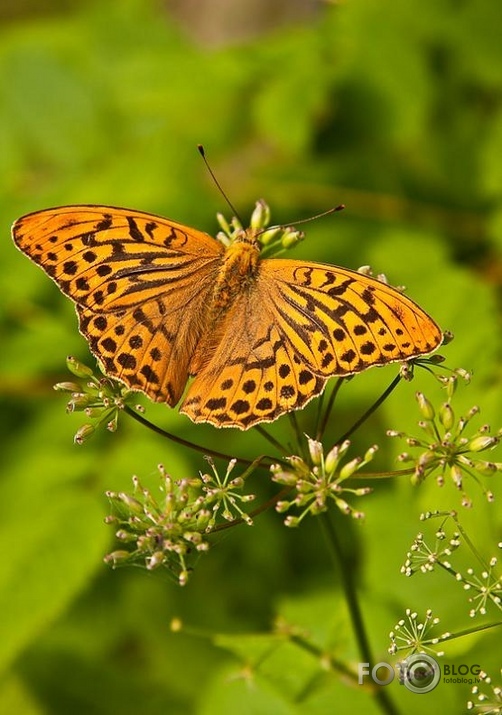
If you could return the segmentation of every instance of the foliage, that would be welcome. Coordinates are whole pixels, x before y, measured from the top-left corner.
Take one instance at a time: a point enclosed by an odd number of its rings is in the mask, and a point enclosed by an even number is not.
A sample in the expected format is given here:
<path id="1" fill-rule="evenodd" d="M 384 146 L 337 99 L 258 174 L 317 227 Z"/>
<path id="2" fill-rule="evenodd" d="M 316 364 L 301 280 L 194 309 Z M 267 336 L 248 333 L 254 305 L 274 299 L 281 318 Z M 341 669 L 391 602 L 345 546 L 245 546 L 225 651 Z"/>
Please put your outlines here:
<path id="1" fill-rule="evenodd" d="M 2 441 L 0 610 L 2 622 L 0 711 L 35 714 L 45 712 L 232 713 L 238 701 L 244 712 L 315 713 L 382 709 L 343 669 L 359 660 L 339 569 L 331 569 L 330 552 L 316 518 L 304 518 L 298 529 L 285 529 L 282 517 L 270 509 L 254 516 L 254 526 L 221 530 L 183 589 L 159 570 L 106 569 L 101 558 L 114 548 L 111 529 L 102 522 L 110 510 L 104 492 L 125 493 L 134 473 L 145 490 L 156 488 L 158 461 L 177 479 L 200 473 L 200 456 L 169 443 L 120 414 L 118 431 L 99 430 L 81 447 L 70 438 L 82 423 L 80 414 L 65 415 L 60 395 L 49 396 L 52 383 L 65 381 L 64 355 L 89 363 L 87 348 L 75 329 L 71 306 L 37 269 L 17 254 L 8 239 L 9 223 L 21 214 L 47 206 L 79 202 L 124 205 L 157 212 L 214 233 L 213 215 L 223 201 L 205 175 L 195 146 L 202 141 L 221 183 L 242 212 L 263 194 L 275 208 L 274 221 L 288 223 L 344 202 L 345 212 L 313 222 L 293 255 L 353 267 L 368 263 L 399 284 L 457 338 L 442 351 L 450 364 L 474 372 L 473 384 L 456 392 L 454 416 L 468 415 L 473 403 L 481 408 L 483 423 L 500 426 L 500 311 L 495 288 L 500 279 L 502 208 L 500 76 L 502 61 L 498 31 L 502 11 L 495 2 L 468 0 L 457 7 L 431 0 L 416 6 L 383 2 L 325 4 L 314 21 L 215 49 L 198 46 L 155 3 L 111 0 L 41 17 L 20 17 L 3 26 L 0 47 L 0 202 L 3 224 L 0 324 L 2 347 L 0 372 Z M 432 478 L 415 487 L 405 477 L 372 481 L 373 493 L 364 497 L 364 523 L 332 511 L 345 562 L 349 564 L 376 661 L 388 658 L 388 631 L 406 612 L 438 615 L 450 633 L 465 630 L 466 599 L 444 568 L 408 579 L 398 573 L 417 531 L 421 512 L 460 510 L 459 523 L 486 565 L 492 559 L 501 521 L 495 508 L 502 495 L 497 476 L 479 477 L 494 495 L 494 506 L 468 478 L 472 509 L 462 509 L 454 480 L 439 489 Z M 423 393 L 436 408 L 436 428 L 449 430 L 443 388 L 428 375 L 418 370 L 413 383 L 403 382 L 351 440 L 352 457 L 379 443 L 370 466 L 376 472 L 394 471 L 399 441 L 381 439 L 386 429 L 417 437 L 415 392 Z M 183 439 L 250 461 L 272 450 L 258 430 L 244 435 L 193 425 L 175 411 L 142 401 L 148 420 Z M 387 368 L 362 374 L 341 389 L 322 441 L 327 452 L 385 389 L 397 371 Z M 500 665 L 499 630 L 473 630 L 470 635 L 440 643 L 448 663 L 478 663 L 496 682 Z M 470 685 L 440 685 L 426 697 L 429 707 L 456 714 L 470 700 Z M 264 470 L 247 479 L 259 505 L 273 499 L 278 490 Z M 385 689 L 403 712 L 422 713 L 424 700 L 393 684 Z M 456 549 L 454 571 L 469 576 L 473 551 Z M 287 418 L 271 426 L 270 435 L 281 444 L 289 438 Z M 316 407 L 298 413 L 298 432 L 307 431 Z M 422 452 L 439 441 L 422 427 Z M 478 691 L 489 691 L 487 675 Z"/>

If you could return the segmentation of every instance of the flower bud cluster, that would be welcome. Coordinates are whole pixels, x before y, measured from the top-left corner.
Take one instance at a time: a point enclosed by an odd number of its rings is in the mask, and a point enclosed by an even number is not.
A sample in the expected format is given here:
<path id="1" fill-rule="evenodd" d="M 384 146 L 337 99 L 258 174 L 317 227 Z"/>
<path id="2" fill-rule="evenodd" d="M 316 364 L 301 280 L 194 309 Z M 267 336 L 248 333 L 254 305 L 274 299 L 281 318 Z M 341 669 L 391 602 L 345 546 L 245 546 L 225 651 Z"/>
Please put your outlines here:
<path id="1" fill-rule="evenodd" d="M 78 378 L 78 382 L 70 381 L 61 382 L 54 385 L 54 390 L 71 393 L 67 406 L 67 413 L 83 412 L 91 421 L 84 424 L 78 429 L 74 437 L 75 444 L 81 444 L 94 434 L 100 426 L 105 425 L 109 431 L 117 430 L 119 412 L 124 408 L 125 404 L 130 403 L 134 400 L 135 394 L 124 385 L 107 377 L 96 377 L 91 369 L 70 355 L 67 359 L 67 366 L 72 375 Z"/>
<path id="2" fill-rule="evenodd" d="M 305 460 L 297 456 L 288 457 L 288 466 L 277 464 L 271 466 L 272 480 L 292 489 L 293 497 L 276 502 L 276 510 L 284 514 L 292 509 L 300 511 L 299 515 L 288 515 L 284 523 L 289 527 L 298 526 L 307 514 L 316 515 L 327 510 L 328 506 L 331 501 L 344 513 L 358 519 L 363 518 L 364 514 L 356 510 L 344 499 L 345 495 L 364 496 L 372 490 L 368 487 L 354 489 L 348 487 L 343 483 L 356 472 L 371 461 L 377 450 L 377 446 L 370 447 L 363 457 L 357 457 L 348 461 L 343 461 L 350 446 L 350 440 L 334 446 L 325 456 L 322 443 L 307 437 L 309 458 Z"/>
<path id="3" fill-rule="evenodd" d="M 197 477 L 175 480 L 159 465 L 160 484 L 157 495 L 142 486 L 137 477 L 133 477 L 134 490 L 132 495 L 124 492 L 107 492 L 114 512 L 105 521 L 117 527 L 116 536 L 124 547 L 105 556 L 105 562 L 115 567 L 122 564 L 139 563 L 151 570 L 163 565 L 176 575 L 181 586 L 187 582 L 193 559 L 210 548 L 207 535 L 218 527 L 217 518 L 219 512 L 226 521 L 237 519 L 252 523 L 248 515 L 243 513 L 238 502 L 247 503 L 253 499 L 255 495 L 240 493 L 246 481 L 242 477 L 228 478 L 236 461 L 232 460 L 222 480 L 211 462 L 213 474 L 204 474 Z"/>
<path id="4" fill-rule="evenodd" d="M 410 462 L 414 464 L 413 483 L 418 484 L 431 474 L 435 472 L 438 485 L 442 486 L 448 477 L 462 493 L 462 505 L 468 507 L 472 506 L 472 501 L 465 491 L 464 484 L 465 477 L 470 477 L 480 484 L 479 476 L 488 477 L 502 471 L 502 462 L 481 459 L 478 455 L 482 452 L 492 450 L 500 443 L 502 436 L 502 429 L 492 435 L 490 425 L 482 425 L 468 437 L 465 432 L 471 421 L 480 411 L 477 406 L 472 407 L 465 416 L 456 417 L 451 402 L 457 379 L 448 378 L 448 399 L 436 409 L 432 403 L 422 392 L 416 392 L 416 398 L 421 418 L 418 425 L 422 431 L 422 436 L 417 437 L 393 430 L 387 432 L 388 436 L 403 438 L 411 450 L 400 454 L 398 460 L 404 463 Z M 494 501 L 493 492 L 480 485 L 488 501 Z"/>

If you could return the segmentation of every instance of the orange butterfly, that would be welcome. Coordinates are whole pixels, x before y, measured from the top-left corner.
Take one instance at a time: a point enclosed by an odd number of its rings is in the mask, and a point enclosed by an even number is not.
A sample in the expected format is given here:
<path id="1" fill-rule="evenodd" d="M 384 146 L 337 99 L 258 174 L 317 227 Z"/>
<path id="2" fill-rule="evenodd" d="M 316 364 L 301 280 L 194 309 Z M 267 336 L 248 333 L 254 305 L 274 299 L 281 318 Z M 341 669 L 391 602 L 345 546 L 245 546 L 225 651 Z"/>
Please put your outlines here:
<path id="1" fill-rule="evenodd" d="M 441 329 L 416 303 L 385 283 L 360 273 L 332 265 L 286 259 L 260 259 L 259 229 L 240 230 L 228 248 L 212 236 L 159 216 L 128 209 L 89 205 L 74 205 L 35 212 L 18 219 L 12 228 L 16 245 L 43 269 L 76 304 L 80 330 L 108 374 L 155 400 L 175 406 L 181 399 L 189 377 L 193 377 L 179 409 L 193 421 L 244 429 L 261 422 L 270 422 L 286 412 L 297 409 L 322 392 L 329 377 L 351 375 L 372 366 L 407 360 L 434 351 L 443 340 Z"/>

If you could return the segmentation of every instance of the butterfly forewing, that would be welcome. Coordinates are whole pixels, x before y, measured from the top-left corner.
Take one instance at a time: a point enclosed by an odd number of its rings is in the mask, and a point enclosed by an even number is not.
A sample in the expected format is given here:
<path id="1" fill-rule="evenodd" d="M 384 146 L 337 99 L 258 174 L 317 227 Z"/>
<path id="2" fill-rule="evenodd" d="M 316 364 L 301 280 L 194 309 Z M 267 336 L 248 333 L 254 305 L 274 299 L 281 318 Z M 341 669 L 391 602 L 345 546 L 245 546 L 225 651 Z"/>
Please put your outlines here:
<path id="1" fill-rule="evenodd" d="M 323 376 L 352 374 L 372 366 L 405 360 L 434 351 L 442 341 L 442 332 L 433 320 L 415 303 L 405 295 L 383 282 L 354 271 L 330 265 L 286 260 L 268 260 L 261 263 L 260 281 L 263 285 L 262 294 L 267 293 L 274 313 L 274 320 L 305 363 L 318 373 Z"/>
<path id="2" fill-rule="evenodd" d="M 98 206 L 68 206 L 29 214 L 15 223 L 13 230 L 14 239 L 19 248 L 44 269 L 76 304 L 81 331 L 108 374 L 117 377 L 133 388 L 142 390 L 154 399 L 176 404 L 186 384 L 190 359 L 204 327 L 200 317 L 208 300 L 224 249 L 220 243 L 206 234 L 153 215 L 135 211 Z"/>

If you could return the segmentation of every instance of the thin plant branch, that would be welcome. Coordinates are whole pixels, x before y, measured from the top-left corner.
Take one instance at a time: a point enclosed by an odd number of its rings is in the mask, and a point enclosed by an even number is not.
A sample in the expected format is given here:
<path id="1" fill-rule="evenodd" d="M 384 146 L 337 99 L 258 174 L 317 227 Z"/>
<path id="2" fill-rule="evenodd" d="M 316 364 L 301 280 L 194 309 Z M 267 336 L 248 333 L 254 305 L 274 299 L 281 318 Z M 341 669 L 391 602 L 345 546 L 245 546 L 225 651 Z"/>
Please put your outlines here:
<path id="1" fill-rule="evenodd" d="M 345 378 L 339 378 L 334 386 L 329 398 L 328 403 L 321 418 L 320 424 L 316 431 L 316 440 L 321 441 L 327 426 L 328 420 L 330 415 L 336 398 L 341 387 L 344 382 Z"/>
<path id="2" fill-rule="evenodd" d="M 355 585 L 352 565 L 347 563 L 336 531 L 328 512 L 320 514 L 320 521 L 333 561 L 338 568 L 344 593 L 361 659 L 366 663 L 373 663 L 374 661 L 368 637 L 364 623 Z M 380 687 L 375 690 L 375 699 L 382 711 L 387 715 L 400 715 L 384 687 Z"/>
<path id="3" fill-rule="evenodd" d="M 288 415 L 289 420 L 295 439 L 297 448 L 297 452 L 301 453 L 303 458 L 306 459 L 305 448 L 305 442 L 295 412 L 289 412 Z"/>
<path id="4" fill-rule="evenodd" d="M 188 441 L 169 432 L 151 422 L 128 406 L 127 405 L 122 409 L 131 417 L 147 428 L 160 435 L 178 444 L 203 454 L 229 461 L 233 459 L 240 464 L 251 466 L 254 462 L 245 458 L 235 457 L 228 454 L 217 451 L 211 448 Z M 277 462 L 273 458 L 265 455 L 261 460 L 268 460 L 271 462 Z"/>
<path id="5" fill-rule="evenodd" d="M 291 491 L 292 487 L 286 486 L 265 502 L 255 509 L 249 512 L 249 516 L 253 519 L 258 515 L 266 511 L 273 506 L 279 501 L 287 496 L 287 494 Z M 239 517 L 227 523 L 220 524 L 213 529 L 211 533 L 215 533 L 232 527 L 244 523 L 244 519 Z"/>
<path id="6" fill-rule="evenodd" d="M 415 468 L 405 468 L 407 469 L 395 470 L 390 470 L 378 472 L 370 472 L 358 471 L 351 475 L 350 479 L 379 479 L 392 478 L 404 476 L 410 476 L 415 473 Z"/>
<path id="7" fill-rule="evenodd" d="M 268 431 L 259 424 L 254 426 L 254 431 L 258 433 L 271 444 L 277 449 L 280 454 L 287 455 L 287 451 L 285 447 L 281 445 L 281 443 L 268 433 Z"/>
<path id="8" fill-rule="evenodd" d="M 390 395 L 401 381 L 401 376 L 399 373 L 382 394 L 344 434 L 336 440 L 338 445 L 347 439 L 371 416 Z"/>

